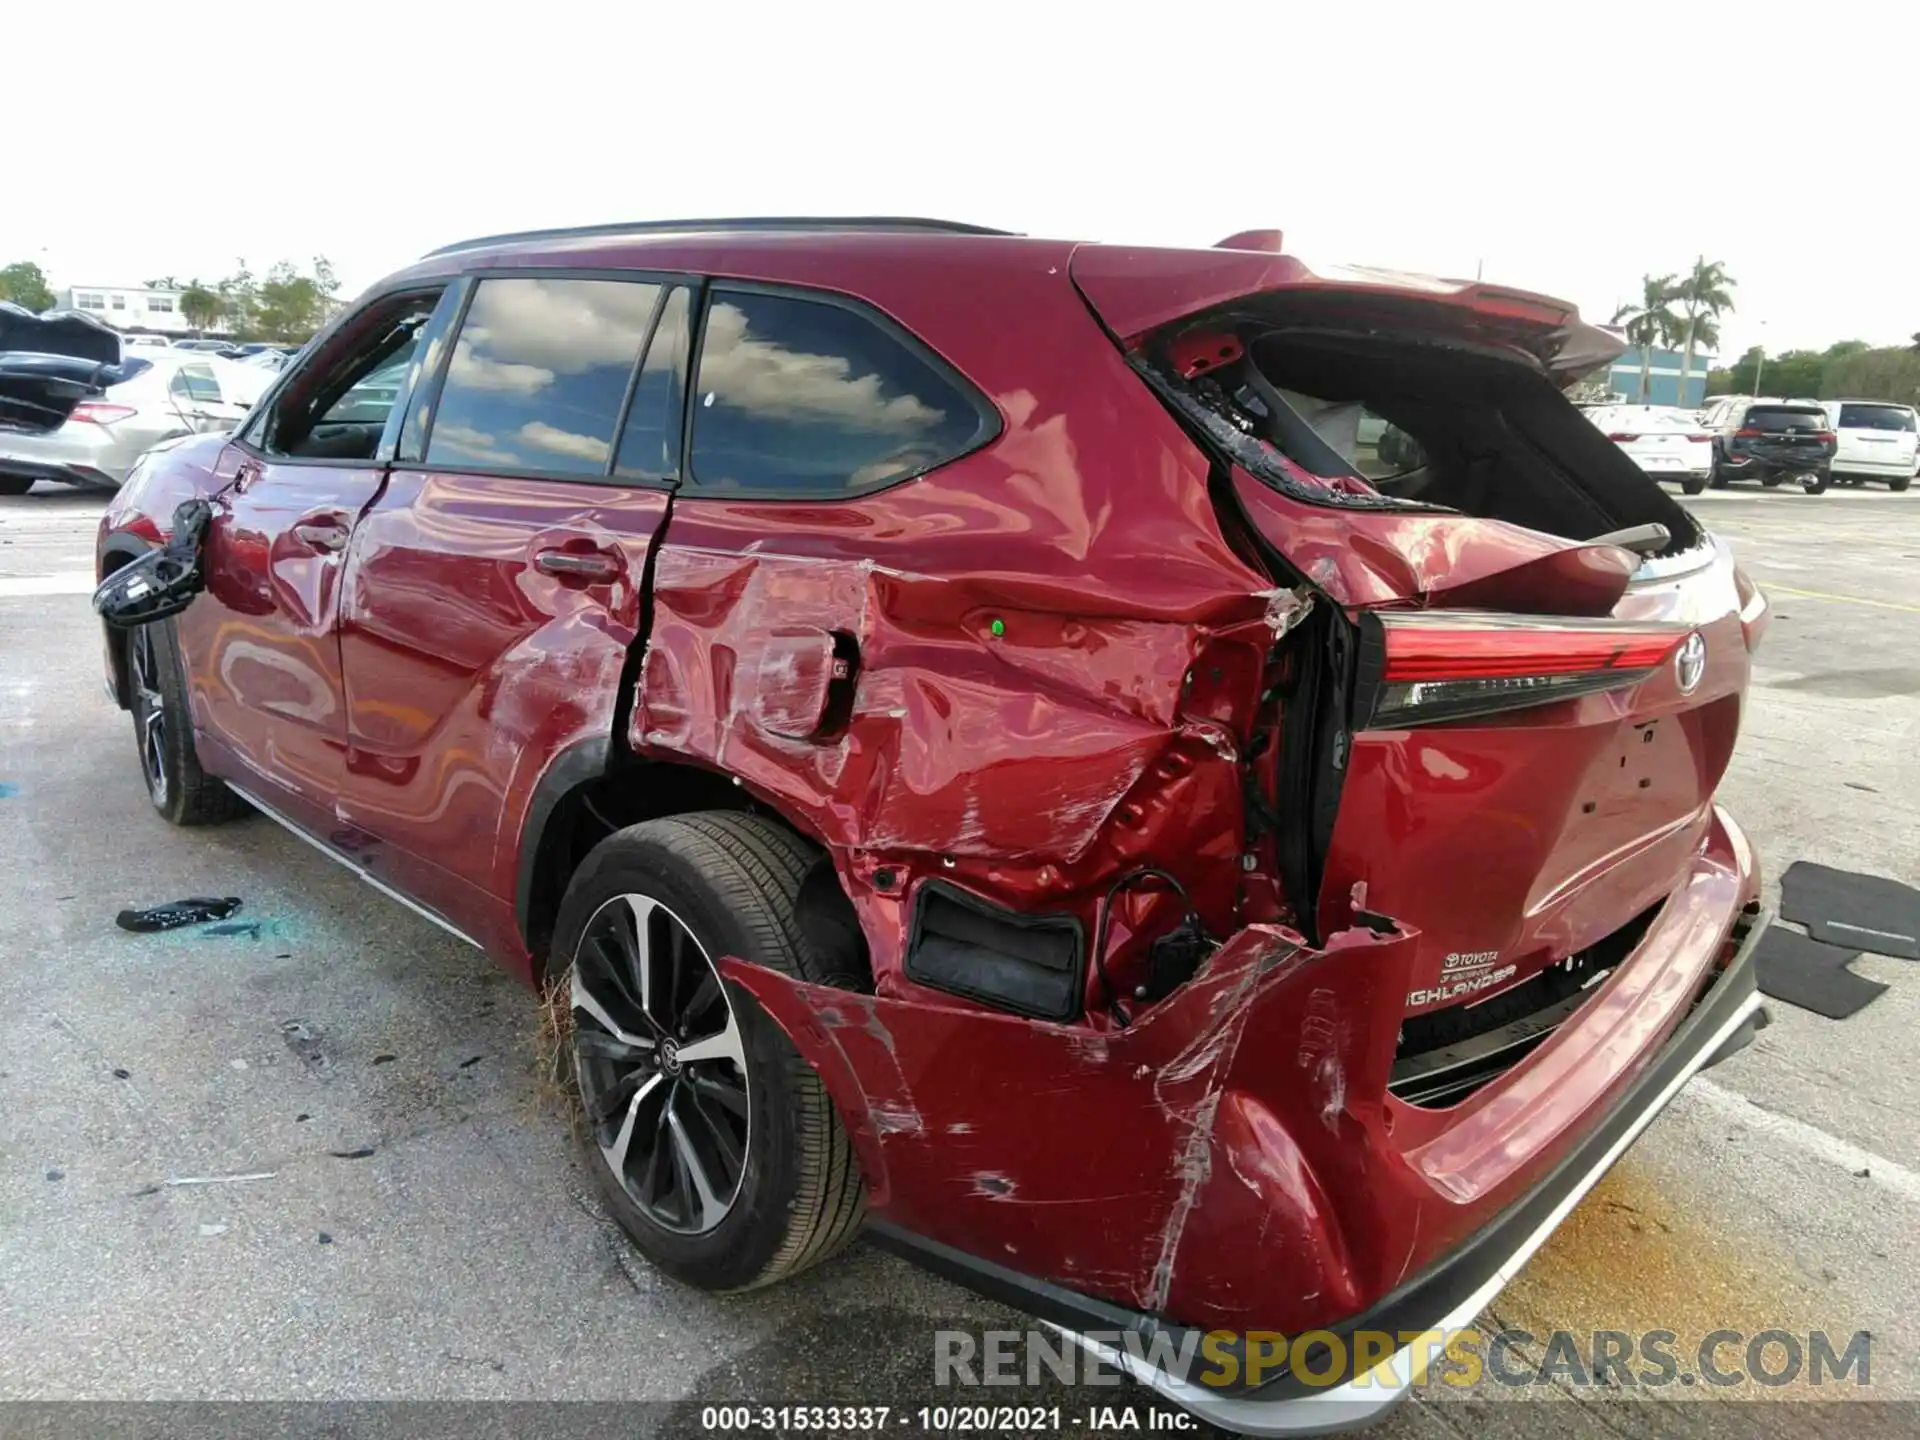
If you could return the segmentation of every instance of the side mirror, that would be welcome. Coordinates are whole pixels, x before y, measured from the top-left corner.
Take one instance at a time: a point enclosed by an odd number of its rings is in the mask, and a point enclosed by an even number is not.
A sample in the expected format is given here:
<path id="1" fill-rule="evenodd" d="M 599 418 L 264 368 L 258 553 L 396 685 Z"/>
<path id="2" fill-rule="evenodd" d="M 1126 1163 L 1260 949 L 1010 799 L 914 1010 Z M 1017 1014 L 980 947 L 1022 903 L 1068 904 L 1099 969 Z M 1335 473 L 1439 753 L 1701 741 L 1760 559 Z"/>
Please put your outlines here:
<path id="1" fill-rule="evenodd" d="M 213 510 L 204 499 L 184 502 L 175 512 L 172 536 L 165 545 L 142 555 L 106 578 L 94 592 L 93 607 L 107 625 L 116 629 L 131 629 L 179 614 L 205 586 L 200 547 Z"/>

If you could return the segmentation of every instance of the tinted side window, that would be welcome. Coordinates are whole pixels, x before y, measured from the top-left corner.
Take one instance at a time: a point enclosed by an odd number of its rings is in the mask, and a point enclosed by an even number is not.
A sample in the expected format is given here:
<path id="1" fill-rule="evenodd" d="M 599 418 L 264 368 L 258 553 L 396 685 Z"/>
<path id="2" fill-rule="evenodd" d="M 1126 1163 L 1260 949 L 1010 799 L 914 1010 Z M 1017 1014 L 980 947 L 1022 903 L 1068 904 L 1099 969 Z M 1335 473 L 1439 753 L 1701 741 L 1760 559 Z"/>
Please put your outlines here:
<path id="1" fill-rule="evenodd" d="M 616 425 L 661 289 L 657 284 L 622 281 L 499 278 L 479 282 L 455 343 L 424 457 L 429 465 L 599 475 L 608 473 Z"/>
<path id="2" fill-rule="evenodd" d="M 670 293 L 657 322 L 633 396 L 614 467 L 617 475 L 657 479 L 674 478 L 679 473 L 685 381 L 688 360 L 690 307 L 689 291 L 678 287 Z"/>
<path id="3" fill-rule="evenodd" d="M 721 290 L 708 306 L 697 373 L 690 476 L 701 489 L 784 495 L 841 494 L 870 489 L 925 471 L 970 449 L 992 424 L 977 402 L 911 346 L 872 318 L 842 304 L 793 296 Z"/>

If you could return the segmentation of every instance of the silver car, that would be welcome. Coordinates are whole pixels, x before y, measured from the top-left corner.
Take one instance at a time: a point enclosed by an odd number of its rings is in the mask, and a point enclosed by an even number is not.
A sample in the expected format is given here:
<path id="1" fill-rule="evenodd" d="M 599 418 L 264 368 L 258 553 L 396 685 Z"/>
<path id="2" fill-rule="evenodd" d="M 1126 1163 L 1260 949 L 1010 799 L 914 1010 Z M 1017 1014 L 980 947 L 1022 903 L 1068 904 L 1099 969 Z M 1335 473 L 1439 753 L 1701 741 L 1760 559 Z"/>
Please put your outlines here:
<path id="1" fill-rule="evenodd" d="M 57 429 L 16 428 L 0 420 L 0 495 L 23 495 L 36 480 L 45 479 L 98 488 L 117 489 L 142 454 L 157 442 L 191 433 L 229 430 L 236 427 L 275 376 L 271 371 L 188 350 L 143 349 L 128 352 L 118 368 L 127 378 L 81 400 Z"/>

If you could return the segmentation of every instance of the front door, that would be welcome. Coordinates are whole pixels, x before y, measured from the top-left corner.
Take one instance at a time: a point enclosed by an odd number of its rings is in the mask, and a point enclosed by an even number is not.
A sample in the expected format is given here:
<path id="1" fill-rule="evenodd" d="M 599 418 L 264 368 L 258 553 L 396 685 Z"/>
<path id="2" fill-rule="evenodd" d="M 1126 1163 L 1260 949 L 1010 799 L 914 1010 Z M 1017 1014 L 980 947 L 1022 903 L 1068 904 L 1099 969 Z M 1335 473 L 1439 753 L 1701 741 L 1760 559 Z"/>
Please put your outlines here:
<path id="1" fill-rule="evenodd" d="M 216 473 L 215 512 L 203 550 L 207 590 L 177 621 L 183 654 L 193 672 L 194 721 L 208 768 L 322 836 L 332 827 L 332 800 L 343 772 L 347 732 L 337 624 L 340 588 L 352 530 L 384 484 L 385 458 L 380 452 L 390 416 L 369 412 L 355 382 L 411 351 L 439 296 L 430 292 L 377 300 L 343 328 L 276 392 L 266 411 L 223 451 Z"/>
<path id="2" fill-rule="evenodd" d="M 513 908 L 520 826 L 535 782 L 562 751 L 609 740 L 629 653 L 640 631 L 647 557 L 677 481 L 691 289 L 669 277 L 622 279 L 480 275 L 440 381 L 417 392 L 388 483 L 355 530 L 343 587 L 340 631 L 348 748 L 339 790 L 339 820 L 369 839 L 360 857 L 370 874 L 415 899 L 456 929 L 510 954 L 517 940 Z"/>

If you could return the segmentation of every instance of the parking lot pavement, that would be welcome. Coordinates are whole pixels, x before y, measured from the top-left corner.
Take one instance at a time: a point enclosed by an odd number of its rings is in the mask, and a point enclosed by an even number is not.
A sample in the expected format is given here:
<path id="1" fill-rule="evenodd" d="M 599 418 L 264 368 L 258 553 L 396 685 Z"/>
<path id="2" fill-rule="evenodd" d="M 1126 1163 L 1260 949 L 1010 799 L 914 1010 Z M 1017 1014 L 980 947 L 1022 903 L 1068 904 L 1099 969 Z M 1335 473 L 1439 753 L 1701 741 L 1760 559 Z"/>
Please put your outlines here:
<path id="1" fill-rule="evenodd" d="M 1018 1318 L 863 1246 L 794 1283 L 745 1297 L 706 1298 L 649 1272 L 600 1215 L 557 1115 L 534 1080 L 530 1000 L 484 961 L 259 819 L 196 833 L 167 829 L 144 802 L 127 720 L 101 696 L 97 632 L 84 599 L 99 498 L 42 488 L 0 503 L 0 991 L 0 1398 L 654 1399 L 661 1429 L 697 1431 L 700 1405 L 720 1401 L 917 1405 L 985 1398 L 1084 1407 L 1087 1391 L 958 1392 L 933 1386 L 932 1330 L 1023 1327 Z M 1920 1092 L 1911 1039 L 1920 1020 L 1920 966 L 1868 957 L 1857 969 L 1894 987 L 1855 1018 L 1837 1024 L 1781 1006 L 1754 1047 L 1691 1086 L 1497 1302 L 1491 1319 L 1529 1329 L 1872 1331 L 1871 1394 L 1920 1397 L 1911 1297 L 1920 1293 Z M 1715 492 L 1689 504 L 1734 546 L 1775 605 L 1740 745 L 1722 793 L 1765 857 L 1770 887 L 1796 857 L 1920 880 L 1920 495 Z M 1629 1434 L 1804 1434 L 1799 1406 L 1654 1402 L 1476 1406 L 1472 1418 L 1436 1386 L 1378 1433 L 1562 1435 L 1594 1425 Z M 117 909 L 192 894 L 240 894 L 261 933 L 217 939 L 125 935 L 113 926 Z"/>

